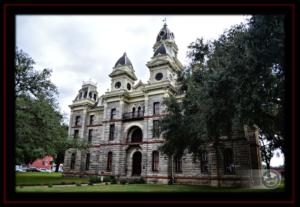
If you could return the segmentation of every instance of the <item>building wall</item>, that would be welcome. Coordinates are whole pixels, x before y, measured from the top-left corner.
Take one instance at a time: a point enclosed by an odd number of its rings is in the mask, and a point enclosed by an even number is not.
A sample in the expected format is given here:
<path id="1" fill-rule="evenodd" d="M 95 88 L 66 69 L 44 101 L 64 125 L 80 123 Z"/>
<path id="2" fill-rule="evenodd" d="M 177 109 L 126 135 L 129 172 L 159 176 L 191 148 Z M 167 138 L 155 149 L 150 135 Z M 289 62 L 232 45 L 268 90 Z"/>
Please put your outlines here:
<path id="1" fill-rule="evenodd" d="M 201 172 L 201 164 L 199 160 L 194 160 L 191 154 L 185 153 L 182 158 L 182 172 L 176 173 L 174 169 L 174 159 L 159 152 L 159 167 L 157 172 L 152 172 L 152 153 L 159 150 L 164 141 L 162 137 L 153 137 L 153 120 L 159 120 L 166 112 L 165 107 L 162 103 L 164 98 L 174 95 L 177 90 L 176 73 L 182 70 L 183 66 L 177 58 L 178 48 L 174 40 L 174 36 L 167 28 L 166 23 L 159 33 L 170 33 L 168 39 L 162 39 L 159 35 L 154 46 L 154 54 L 150 61 L 146 64 L 149 69 L 150 76 L 146 84 L 140 82 L 134 85 L 136 79 L 133 68 L 125 52 L 118 61 L 109 77 L 111 78 L 111 89 L 99 98 L 96 85 L 92 83 L 84 83 L 74 101 L 70 106 L 71 112 L 69 134 L 71 140 L 74 136 L 74 130 L 79 130 L 78 139 L 88 140 L 89 130 L 93 129 L 93 134 L 89 149 L 85 151 L 70 149 L 66 151 L 64 165 L 64 176 L 102 175 L 114 175 L 120 177 L 132 178 L 133 155 L 138 151 L 142 154 L 141 167 L 141 175 L 149 182 L 155 182 L 167 183 L 171 178 L 180 183 L 192 183 L 208 185 L 247 185 L 253 183 L 252 169 L 259 169 L 261 164 L 259 150 L 257 129 L 235 125 L 232 138 L 223 137 L 217 149 L 209 143 L 206 150 L 208 159 L 208 173 Z M 232 150 L 235 169 L 235 174 L 224 174 L 224 152 L 227 148 Z M 138 118 L 129 120 L 124 118 L 124 113 L 131 113 L 134 106 L 137 112 L 139 106 L 144 110 L 142 119 Z M 131 134 L 134 126 L 141 129 L 143 137 L 142 141 L 138 143 L 131 143 Z M 108 153 L 112 151 L 112 170 L 108 172 L 107 167 Z M 154 102 L 160 102 L 159 114 L 153 114 Z M 113 123 L 115 127 L 114 139 L 109 140 L 110 127 Z M 76 152 L 74 169 L 70 169 L 72 153 Z M 90 153 L 90 166 L 86 169 L 86 153 Z M 155 49 L 167 46 L 167 50 L 157 54 Z M 89 124 L 90 115 L 95 115 L 94 125 Z M 115 117 L 111 119 L 111 109 L 116 109 Z M 80 122 L 75 126 L 76 116 L 81 116 Z M 92 98 L 88 97 L 82 98 L 85 93 L 92 94 Z M 131 90 L 126 87 L 127 82 L 132 84 Z M 121 83 L 121 87 L 115 87 L 117 80 Z M 184 94 L 176 97 L 180 102 Z M 156 78 L 159 72 L 164 77 Z"/>

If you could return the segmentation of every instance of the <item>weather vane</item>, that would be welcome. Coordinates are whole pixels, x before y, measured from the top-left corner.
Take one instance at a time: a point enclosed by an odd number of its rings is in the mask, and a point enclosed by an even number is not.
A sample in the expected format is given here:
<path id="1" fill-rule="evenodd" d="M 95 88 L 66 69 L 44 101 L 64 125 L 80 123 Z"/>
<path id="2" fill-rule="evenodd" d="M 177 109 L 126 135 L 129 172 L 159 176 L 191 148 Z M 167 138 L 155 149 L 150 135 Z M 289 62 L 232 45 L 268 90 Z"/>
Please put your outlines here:
<path id="1" fill-rule="evenodd" d="M 166 16 L 163 20 L 163 21 L 166 26 L 166 20 L 167 22 L 166 18 Z"/>

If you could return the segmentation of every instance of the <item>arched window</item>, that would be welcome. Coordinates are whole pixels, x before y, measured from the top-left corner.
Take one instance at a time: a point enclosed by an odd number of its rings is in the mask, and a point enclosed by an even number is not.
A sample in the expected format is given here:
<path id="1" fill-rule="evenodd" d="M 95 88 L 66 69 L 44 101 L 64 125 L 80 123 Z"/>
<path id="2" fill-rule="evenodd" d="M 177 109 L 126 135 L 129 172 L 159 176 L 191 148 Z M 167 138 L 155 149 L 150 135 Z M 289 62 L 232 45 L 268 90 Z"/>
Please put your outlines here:
<path id="1" fill-rule="evenodd" d="M 87 98 L 87 91 L 85 91 L 84 96 L 84 98 Z"/>
<path id="2" fill-rule="evenodd" d="M 112 160 L 113 156 L 112 152 L 110 152 L 108 153 L 107 162 L 107 169 L 105 169 L 109 172 L 113 171 L 112 170 Z"/>
<path id="3" fill-rule="evenodd" d="M 152 171 L 154 172 L 158 172 L 159 166 L 159 152 L 157 151 L 153 151 L 152 156 Z"/>
<path id="4" fill-rule="evenodd" d="M 79 99 L 83 98 L 82 97 L 82 93 L 80 91 L 79 95 Z"/>
<path id="5" fill-rule="evenodd" d="M 92 93 L 90 91 L 89 93 L 89 97 L 91 100 L 92 96 Z"/>
<path id="6" fill-rule="evenodd" d="M 136 109 L 134 106 L 132 109 L 132 117 L 134 118 L 135 117 L 135 113 Z"/>
<path id="7" fill-rule="evenodd" d="M 132 133 L 131 138 L 131 142 L 142 142 L 142 140 L 143 136 L 142 131 L 141 129 L 137 127 L 137 129 L 136 127 Z"/>
<path id="8" fill-rule="evenodd" d="M 138 117 L 141 117 L 142 115 L 141 111 L 141 107 L 139 105 L 138 110 Z"/>
<path id="9" fill-rule="evenodd" d="M 225 149 L 223 154 L 224 162 L 224 174 L 235 174 L 235 171 L 234 158 L 232 149 Z"/>
<path id="10" fill-rule="evenodd" d="M 201 173 L 208 173 L 208 158 L 207 153 L 206 151 L 202 151 L 200 157 L 201 155 L 200 159 L 201 169 Z"/>
<path id="11" fill-rule="evenodd" d="M 73 152 L 71 156 L 71 160 L 70 169 L 74 170 L 73 169 L 75 168 L 76 154 L 74 153 Z"/>

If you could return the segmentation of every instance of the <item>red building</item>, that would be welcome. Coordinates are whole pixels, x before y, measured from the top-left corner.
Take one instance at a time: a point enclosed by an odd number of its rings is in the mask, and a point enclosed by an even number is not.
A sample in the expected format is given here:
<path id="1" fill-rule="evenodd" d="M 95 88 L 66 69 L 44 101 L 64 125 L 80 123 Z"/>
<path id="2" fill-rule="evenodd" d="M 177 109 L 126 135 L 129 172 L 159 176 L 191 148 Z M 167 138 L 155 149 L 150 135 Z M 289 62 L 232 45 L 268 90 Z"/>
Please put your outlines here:
<path id="1" fill-rule="evenodd" d="M 34 162 L 29 165 L 29 167 L 44 168 L 50 170 L 51 170 L 51 165 L 53 161 L 53 157 L 49 156 L 45 156 L 44 158 L 35 160 Z"/>

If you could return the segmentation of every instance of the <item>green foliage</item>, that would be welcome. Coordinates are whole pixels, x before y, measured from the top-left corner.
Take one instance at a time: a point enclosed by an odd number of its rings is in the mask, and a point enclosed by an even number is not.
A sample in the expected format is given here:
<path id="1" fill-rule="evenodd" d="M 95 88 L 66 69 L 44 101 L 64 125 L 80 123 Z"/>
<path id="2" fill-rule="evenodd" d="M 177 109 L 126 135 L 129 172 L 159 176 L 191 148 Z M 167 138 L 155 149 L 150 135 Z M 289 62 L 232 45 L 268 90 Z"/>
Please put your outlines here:
<path id="1" fill-rule="evenodd" d="M 126 180 L 128 179 L 120 179 L 120 184 L 124 185 L 129 182 Z"/>
<path id="2" fill-rule="evenodd" d="M 166 141 L 162 149 L 168 155 L 181 154 L 186 148 L 196 156 L 202 150 L 206 143 L 211 142 L 218 145 L 220 135 L 231 137 L 234 129 L 241 127 L 245 124 L 249 126 L 257 125 L 264 138 L 272 142 L 272 150 L 279 146 L 284 153 L 284 140 L 285 136 L 284 125 L 284 83 L 285 79 L 284 74 L 284 16 L 263 16 L 255 15 L 245 24 L 235 25 L 223 34 L 216 41 L 204 43 L 202 39 L 198 39 L 189 46 L 190 50 L 188 54 L 192 62 L 189 69 L 179 74 L 179 80 L 185 95 L 180 105 L 173 96 L 164 101 L 168 109 L 168 115 L 163 118 L 161 125 Z"/>
<path id="3" fill-rule="evenodd" d="M 143 177 L 138 178 L 131 179 L 127 182 L 130 184 L 145 184 L 146 182 Z"/>
<path id="4" fill-rule="evenodd" d="M 57 89 L 55 85 L 51 82 L 50 78 L 51 74 L 51 70 L 45 69 L 40 72 L 36 71 L 33 67 L 35 63 L 34 60 L 21 50 L 17 49 L 15 62 L 16 66 L 15 79 L 15 86 L 16 96 L 18 97 L 22 96 L 31 97 L 38 99 L 41 96 L 49 98 L 47 99 L 53 101 L 53 96 L 57 94 Z"/>
<path id="5" fill-rule="evenodd" d="M 115 176 L 110 176 L 110 180 L 111 184 L 117 184 L 117 180 Z"/>
<path id="6" fill-rule="evenodd" d="M 103 179 L 103 182 L 107 183 L 105 182 L 110 182 L 111 180 L 109 176 L 105 176 Z"/>
<path id="7" fill-rule="evenodd" d="M 96 176 L 91 176 L 93 177 L 89 177 L 89 182 L 92 183 L 100 183 L 101 181 L 100 177 Z"/>
<path id="8" fill-rule="evenodd" d="M 16 154 L 16 164 L 27 164 L 46 155 L 54 156 L 57 167 L 63 160 L 65 150 L 71 147 L 84 147 L 86 143 L 78 143 L 81 141 L 72 141 L 67 138 L 67 131 L 68 127 L 62 123 L 62 116 L 58 110 L 58 105 L 56 101 L 57 90 L 54 84 L 50 82 L 51 70 L 45 69 L 41 72 L 34 70 L 34 60 L 21 50 L 16 50 L 16 57 L 15 89 L 16 93 L 16 120 L 15 124 L 16 132 L 16 146 L 15 150 Z"/>

